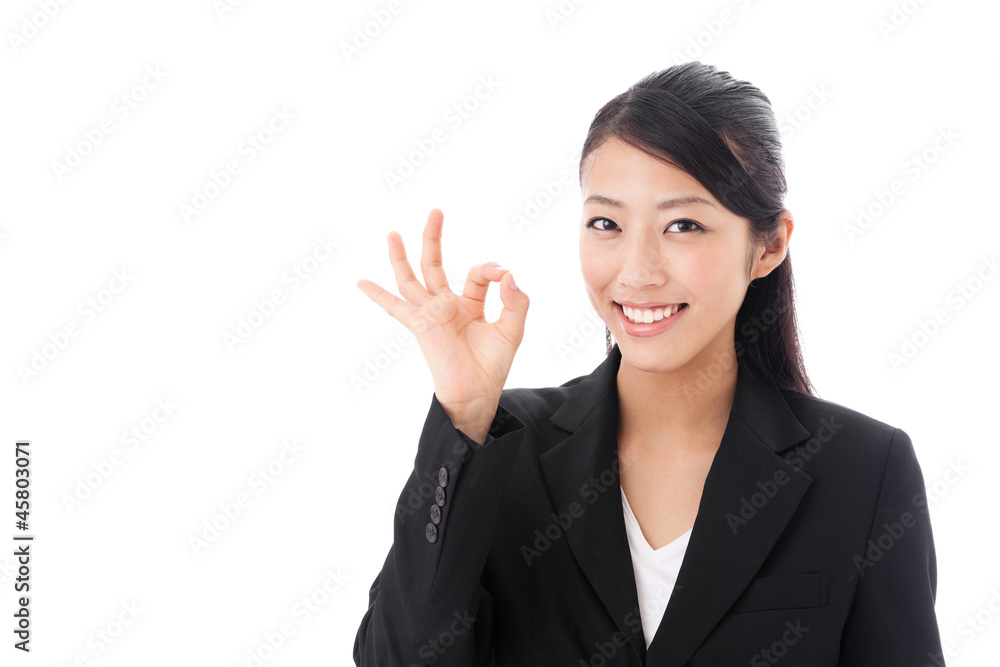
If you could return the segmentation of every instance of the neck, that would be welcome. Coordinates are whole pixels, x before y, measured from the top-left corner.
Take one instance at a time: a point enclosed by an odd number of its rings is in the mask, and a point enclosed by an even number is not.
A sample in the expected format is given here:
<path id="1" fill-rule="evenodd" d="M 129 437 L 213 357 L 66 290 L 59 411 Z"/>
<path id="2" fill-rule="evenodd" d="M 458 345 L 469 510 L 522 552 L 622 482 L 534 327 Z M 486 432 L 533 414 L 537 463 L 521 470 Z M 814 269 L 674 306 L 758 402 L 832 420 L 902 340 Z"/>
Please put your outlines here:
<path id="1" fill-rule="evenodd" d="M 619 422 L 618 430 L 619 448 L 625 445 L 648 451 L 684 451 L 692 448 L 717 447 L 727 424 L 735 394 L 738 370 L 733 344 L 729 342 L 724 351 L 705 351 L 689 364 L 670 372 L 651 372 L 638 369 L 627 363 L 623 357 L 617 375 Z"/>

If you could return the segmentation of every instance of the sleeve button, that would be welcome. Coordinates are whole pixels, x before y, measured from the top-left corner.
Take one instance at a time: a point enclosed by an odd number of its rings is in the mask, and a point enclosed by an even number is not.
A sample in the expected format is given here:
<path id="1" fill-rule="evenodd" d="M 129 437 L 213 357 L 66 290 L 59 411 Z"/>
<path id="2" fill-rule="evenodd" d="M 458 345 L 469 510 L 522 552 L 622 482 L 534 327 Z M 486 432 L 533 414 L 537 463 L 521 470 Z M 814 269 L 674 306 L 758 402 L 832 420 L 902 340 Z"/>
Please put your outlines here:
<path id="1" fill-rule="evenodd" d="M 438 506 L 444 506 L 446 499 L 445 490 L 440 486 L 435 489 L 435 501 Z"/>
<path id="2" fill-rule="evenodd" d="M 435 504 L 430 506 L 430 513 L 431 521 L 435 524 L 439 524 L 441 520 L 441 510 L 439 505 Z"/>
<path id="3" fill-rule="evenodd" d="M 437 527 L 432 523 L 428 523 L 425 528 L 425 535 L 428 542 L 432 543 L 436 542 L 438 535 Z"/>
<path id="4" fill-rule="evenodd" d="M 445 487 L 448 485 L 449 477 L 447 468 L 443 467 L 438 471 L 438 479 L 440 487 Z"/>

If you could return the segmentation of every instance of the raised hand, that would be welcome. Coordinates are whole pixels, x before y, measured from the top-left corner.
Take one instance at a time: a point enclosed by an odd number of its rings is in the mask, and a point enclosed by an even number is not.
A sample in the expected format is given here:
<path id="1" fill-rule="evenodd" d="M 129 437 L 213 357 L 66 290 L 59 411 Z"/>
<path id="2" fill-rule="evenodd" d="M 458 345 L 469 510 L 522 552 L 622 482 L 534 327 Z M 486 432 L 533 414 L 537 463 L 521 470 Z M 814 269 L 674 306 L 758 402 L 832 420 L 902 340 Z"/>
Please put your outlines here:
<path id="1" fill-rule="evenodd" d="M 424 229 L 421 269 L 426 287 L 417 280 L 409 264 L 400 235 L 393 231 L 387 237 L 390 261 L 403 300 L 369 280 L 362 279 L 356 284 L 366 295 L 411 331 L 416 338 L 431 371 L 437 399 L 456 427 L 481 443 L 494 417 L 505 382 L 523 335 L 529 297 L 516 287 L 512 275 L 494 262 L 476 265 L 470 270 L 461 297 L 451 291 L 442 263 L 440 241 L 444 214 L 438 209 L 432 209 Z M 485 319 L 484 304 L 490 282 L 499 282 L 503 309 L 497 321 L 490 323 Z"/>

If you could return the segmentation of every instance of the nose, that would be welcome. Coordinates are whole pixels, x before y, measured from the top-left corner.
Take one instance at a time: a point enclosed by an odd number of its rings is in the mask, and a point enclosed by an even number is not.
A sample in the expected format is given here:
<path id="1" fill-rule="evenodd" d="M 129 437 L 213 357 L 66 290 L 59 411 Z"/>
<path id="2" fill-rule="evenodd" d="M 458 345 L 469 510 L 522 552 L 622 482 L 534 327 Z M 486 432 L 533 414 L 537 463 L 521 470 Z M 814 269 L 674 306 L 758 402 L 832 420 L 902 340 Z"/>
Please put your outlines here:
<path id="1" fill-rule="evenodd" d="M 639 234 L 628 240 L 624 249 L 619 279 L 621 286 L 627 289 L 639 290 L 660 285 L 664 282 L 666 270 L 666 261 L 654 235 Z"/>

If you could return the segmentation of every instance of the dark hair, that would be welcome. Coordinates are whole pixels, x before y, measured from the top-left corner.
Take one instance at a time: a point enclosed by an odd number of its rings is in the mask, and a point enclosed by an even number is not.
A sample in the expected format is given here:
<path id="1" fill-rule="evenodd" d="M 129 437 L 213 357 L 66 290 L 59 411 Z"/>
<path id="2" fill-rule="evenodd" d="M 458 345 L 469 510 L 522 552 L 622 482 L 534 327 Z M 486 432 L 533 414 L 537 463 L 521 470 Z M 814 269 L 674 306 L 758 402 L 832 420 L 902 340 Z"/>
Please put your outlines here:
<path id="1" fill-rule="evenodd" d="M 649 74 L 603 106 L 594 117 L 582 150 L 580 162 L 580 183 L 585 158 L 611 136 L 690 174 L 730 211 L 749 220 L 750 239 L 747 258 L 747 277 L 751 276 L 754 248 L 768 242 L 777 231 L 787 185 L 785 181 L 780 136 L 770 101 L 758 88 L 712 66 L 694 60 Z M 794 305 L 794 289 L 790 254 L 766 276 L 751 281 L 736 319 L 734 337 L 739 368 L 751 371 L 780 387 L 815 396 L 815 391 L 806 373 L 798 338 Z M 606 328 L 607 351 L 612 349 L 610 330 Z"/>

